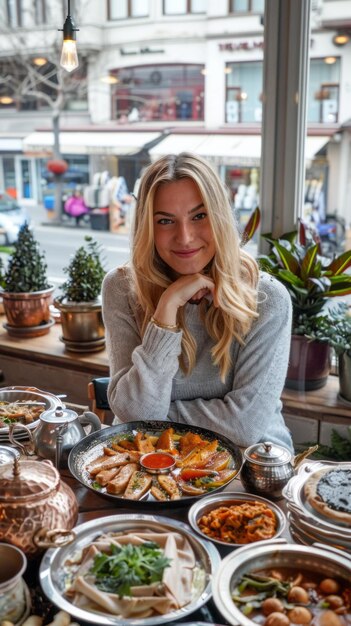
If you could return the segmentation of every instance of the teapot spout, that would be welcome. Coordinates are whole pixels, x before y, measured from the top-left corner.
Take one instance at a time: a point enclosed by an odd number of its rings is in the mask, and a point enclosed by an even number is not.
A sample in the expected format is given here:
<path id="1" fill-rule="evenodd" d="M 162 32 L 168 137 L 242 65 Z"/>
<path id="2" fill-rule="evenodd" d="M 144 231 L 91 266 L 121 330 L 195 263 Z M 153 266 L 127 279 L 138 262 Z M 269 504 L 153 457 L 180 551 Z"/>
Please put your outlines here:
<path id="1" fill-rule="evenodd" d="M 84 411 L 83 414 L 78 417 L 79 421 L 82 425 L 86 425 L 90 424 L 91 426 L 91 431 L 89 432 L 95 432 L 101 430 L 101 422 L 98 416 L 94 413 L 90 411 Z"/>
<path id="2" fill-rule="evenodd" d="M 318 450 L 318 444 L 315 445 L 308 448 L 302 452 L 294 456 L 293 461 L 293 466 L 295 470 L 298 468 L 305 459 Z"/>

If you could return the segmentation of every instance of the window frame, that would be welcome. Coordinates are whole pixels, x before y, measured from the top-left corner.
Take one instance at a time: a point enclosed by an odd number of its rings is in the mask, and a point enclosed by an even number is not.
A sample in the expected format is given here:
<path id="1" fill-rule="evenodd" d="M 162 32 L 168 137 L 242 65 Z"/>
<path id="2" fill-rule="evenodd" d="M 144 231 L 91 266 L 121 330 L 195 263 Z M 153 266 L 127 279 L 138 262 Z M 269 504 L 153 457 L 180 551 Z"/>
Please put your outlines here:
<path id="1" fill-rule="evenodd" d="M 132 10 L 133 0 L 127 0 L 127 14 L 125 17 L 115 18 L 111 17 L 111 1 L 113 0 L 108 0 L 107 13 L 107 17 L 108 21 L 116 22 L 117 21 L 121 21 L 129 19 L 142 19 L 146 18 L 150 16 L 150 5 L 148 1 L 148 7 L 149 7 L 148 11 L 149 12 L 144 15 L 139 15 L 135 16 L 132 14 Z"/>
<path id="2" fill-rule="evenodd" d="M 48 23 L 47 22 L 47 13 L 46 0 L 35 0 L 34 9 L 35 13 L 34 17 L 35 23 L 39 25 Z M 41 17 L 40 21 L 38 21 L 38 13 L 40 13 Z"/>
<path id="3" fill-rule="evenodd" d="M 20 0 L 15 0 L 14 3 L 15 10 L 16 14 L 15 18 L 14 23 L 11 23 L 10 2 L 10 0 L 6 0 L 6 6 L 7 24 L 9 28 L 14 28 L 23 26 L 22 25 L 22 1 Z"/>
<path id="4" fill-rule="evenodd" d="M 260 11 L 254 10 L 252 9 L 253 1 L 254 0 L 247 0 L 248 5 L 248 9 L 243 11 L 235 10 L 233 7 L 235 0 L 228 0 L 228 15 L 241 15 L 239 16 L 248 15 L 263 15 L 264 11 Z"/>
<path id="5" fill-rule="evenodd" d="M 204 15 L 206 14 L 206 10 L 202 11 L 193 11 L 192 8 L 192 0 L 186 0 L 186 9 L 184 13 L 174 13 L 166 12 L 165 7 L 166 9 L 166 0 L 162 0 L 162 12 L 163 16 L 167 16 L 167 17 L 171 16 L 178 17 L 188 15 Z"/>

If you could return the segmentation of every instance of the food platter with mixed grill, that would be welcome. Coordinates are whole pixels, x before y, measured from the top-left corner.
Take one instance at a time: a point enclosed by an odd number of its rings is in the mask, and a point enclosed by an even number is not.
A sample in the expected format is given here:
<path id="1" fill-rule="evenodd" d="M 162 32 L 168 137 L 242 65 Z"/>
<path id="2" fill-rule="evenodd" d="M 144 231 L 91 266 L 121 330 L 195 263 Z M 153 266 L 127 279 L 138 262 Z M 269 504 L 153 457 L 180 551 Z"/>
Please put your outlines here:
<path id="1" fill-rule="evenodd" d="M 117 425 L 89 435 L 77 444 L 71 451 L 68 464 L 71 472 L 83 485 L 109 499 L 128 501 L 128 506 L 141 500 L 143 504 L 175 506 L 184 503 L 188 504 L 193 500 L 206 494 L 221 490 L 239 473 L 242 463 L 242 455 L 240 449 L 227 438 L 212 431 L 198 427 L 161 421 L 135 422 Z"/>

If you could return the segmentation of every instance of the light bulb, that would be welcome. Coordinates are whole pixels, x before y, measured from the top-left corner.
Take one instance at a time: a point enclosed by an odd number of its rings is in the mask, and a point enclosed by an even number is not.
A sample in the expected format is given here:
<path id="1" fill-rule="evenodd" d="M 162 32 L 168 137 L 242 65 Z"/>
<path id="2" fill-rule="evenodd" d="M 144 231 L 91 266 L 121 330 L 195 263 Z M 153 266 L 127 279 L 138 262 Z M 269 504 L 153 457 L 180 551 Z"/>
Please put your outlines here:
<path id="1" fill-rule="evenodd" d="M 71 72 L 77 68 L 79 64 L 77 50 L 76 45 L 76 41 L 71 39 L 64 39 L 62 49 L 60 64 L 66 71 Z"/>

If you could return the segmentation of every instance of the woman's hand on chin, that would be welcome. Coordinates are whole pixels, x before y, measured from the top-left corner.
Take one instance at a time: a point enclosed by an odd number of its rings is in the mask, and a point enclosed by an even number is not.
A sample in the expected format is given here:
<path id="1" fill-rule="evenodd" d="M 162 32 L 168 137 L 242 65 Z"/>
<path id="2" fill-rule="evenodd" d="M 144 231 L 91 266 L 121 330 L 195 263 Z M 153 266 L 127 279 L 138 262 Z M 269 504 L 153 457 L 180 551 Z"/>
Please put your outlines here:
<path id="1" fill-rule="evenodd" d="M 198 303 L 205 297 L 211 294 L 213 298 L 214 305 L 216 306 L 215 284 L 211 278 L 200 273 L 185 275 L 178 278 L 165 290 L 160 299 L 154 315 L 157 320 L 166 324 L 175 324 L 177 312 L 178 308 L 184 306 L 187 302 Z"/>

